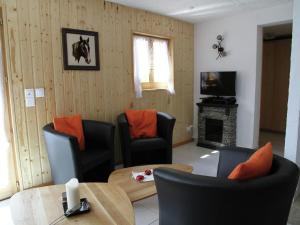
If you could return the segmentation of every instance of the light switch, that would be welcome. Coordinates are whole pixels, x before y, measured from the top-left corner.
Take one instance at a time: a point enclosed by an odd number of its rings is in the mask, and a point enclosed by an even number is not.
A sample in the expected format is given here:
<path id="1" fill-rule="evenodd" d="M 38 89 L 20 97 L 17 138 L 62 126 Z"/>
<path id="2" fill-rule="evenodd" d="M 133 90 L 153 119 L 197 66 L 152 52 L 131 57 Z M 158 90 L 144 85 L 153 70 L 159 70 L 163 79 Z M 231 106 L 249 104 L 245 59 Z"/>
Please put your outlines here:
<path id="1" fill-rule="evenodd" d="M 25 106 L 28 107 L 34 107 L 35 105 L 34 89 L 26 89 L 24 90 L 25 98 Z"/>
<path id="2" fill-rule="evenodd" d="M 31 97 L 34 98 L 34 89 L 25 89 L 25 98 Z"/>
<path id="3" fill-rule="evenodd" d="M 36 88 L 35 91 L 35 97 L 37 98 L 44 97 L 44 88 Z"/>

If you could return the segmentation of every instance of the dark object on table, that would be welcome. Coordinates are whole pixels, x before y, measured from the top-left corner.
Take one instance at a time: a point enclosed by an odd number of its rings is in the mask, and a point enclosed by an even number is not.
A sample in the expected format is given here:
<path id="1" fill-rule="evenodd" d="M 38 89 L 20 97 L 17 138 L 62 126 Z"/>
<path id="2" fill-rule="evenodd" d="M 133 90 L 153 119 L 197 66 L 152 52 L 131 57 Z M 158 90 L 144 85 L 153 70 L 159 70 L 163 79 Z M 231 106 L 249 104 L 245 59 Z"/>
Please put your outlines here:
<path id="1" fill-rule="evenodd" d="M 121 145 L 123 160 L 124 167 L 128 167 L 133 166 L 149 164 L 168 164 L 172 163 L 172 142 L 173 130 L 175 123 L 176 119 L 170 115 L 166 113 L 161 112 L 157 112 L 157 128 L 158 136 L 154 138 L 148 138 L 132 139 L 130 135 L 129 129 L 129 125 L 125 114 L 123 113 L 118 116 L 118 125 L 120 136 Z"/>
<path id="2" fill-rule="evenodd" d="M 43 128 L 45 141 L 51 168 L 51 172 L 54 184 L 64 184 L 72 178 L 77 178 L 80 182 L 84 182 L 107 181 L 108 176 L 114 170 L 114 134 L 115 126 L 109 123 L 89 120 L 82 120 L 85 139 L 85 143 L 86 147 L 84 151 L 80 151 L 78 142 L 76 137 L 68 135 L 55 131 L 52 123 L 48 124 Z"/>
<path id="3" fill-rule="evenodd" d="M 224 148 L 220 153 L 220 158 L 218 168 L 217 177 L 211 177 L 191 174 L 164 168 L 159 168 L 154 170 L 154 177 L 158 195 L 159 205 L 159 225 L 196 225 L 200 224 L 211 225 L 215 225 L 219 224 L 226 225 L 286 225 L 299 176 L 299 169 L 295 163 L 274 154 L 273 164 L 270 174 L 266 176 L 245 181 L 233 181 L 226 178 L 234 168 L 241 162 L 246 161 L 253 152 L 253 150 L 241 148 Z"/>
<path id="4" fill-rule="evenodd" d="M 148 176 L 152 174 L 152 171 L 149 169 L 147 169 L 144 171 L 145 175 L 149 175 Z"/>
<path id="5" fill-rule="evenodd" d="M 62 195 L 62 203 L 64 211 L 64 215 L 67 217 L 68 217 L 81 214 L 86 213 L 90 211 L 90 205 L 86 198 L 81 198 L 80 201 L 80 206 L 78 210 L 76 210 L 73 212 L 72 213 L 68 212 L 67 200 L 66 196 L 66 192 L 63 192 Z"/>

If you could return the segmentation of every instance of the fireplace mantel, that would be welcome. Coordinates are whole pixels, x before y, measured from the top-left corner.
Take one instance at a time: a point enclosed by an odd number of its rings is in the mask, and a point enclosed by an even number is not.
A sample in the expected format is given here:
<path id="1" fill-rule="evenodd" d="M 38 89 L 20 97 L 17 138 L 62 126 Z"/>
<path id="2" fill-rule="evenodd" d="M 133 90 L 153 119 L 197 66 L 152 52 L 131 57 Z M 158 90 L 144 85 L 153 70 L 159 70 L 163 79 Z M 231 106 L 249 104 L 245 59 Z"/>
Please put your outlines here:
<path id="1" fill-rule="evenodd" d="M 236 124 L 237 110 L 238 104 L 217 104 L 197 103 L 199 108 L 198 115 L 198 146 L 211 148 L 215 149 L 219 147 L 230 146 L 236 146 Z"/>

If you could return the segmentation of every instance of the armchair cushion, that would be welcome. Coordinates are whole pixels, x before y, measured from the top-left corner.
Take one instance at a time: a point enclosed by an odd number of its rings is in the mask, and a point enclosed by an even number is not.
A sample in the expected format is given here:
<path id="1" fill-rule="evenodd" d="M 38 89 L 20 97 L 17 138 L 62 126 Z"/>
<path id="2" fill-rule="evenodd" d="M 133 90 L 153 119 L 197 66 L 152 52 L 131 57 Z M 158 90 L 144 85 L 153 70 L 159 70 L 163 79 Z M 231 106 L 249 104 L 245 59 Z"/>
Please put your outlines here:
<path id="1" fill-rule="evenodd" d="M 158 150 L 167 148 L 168 144 L 163 138 L 156 137 L 154 138 L 150 138 L 136 139 L 131 142 L 130 147 L 134 152 L 141 151 L 154 150 Z"/>
<path id="2" fill-rule="evenodd" d="M 245 180 L 258 177 L 267 175 L 270 171 L 272 166 L 273 156 L 272 149 L 272 145 L 271 143 L 267 143 L 267 144 L 258 150 L 245 162 L 239 164 L 230 174 L 228 178 L 232 180 Z"/>
<path id="3" fill-rule="evenodd" d="M 83 129 L 81 116 L 79 115 L 75 115 L 73 116 L 68 116 L 59 118 L 55 118 L 53 119 L 54 127 L 55 130 L 62 133 L 76 137 L 79 144 L 80 150 L 84 150 L 85 148 L 85 143 Z"/>
<path id="4" fill-rule="evenodd" d="M 90 149 L 86 149 L 86 151 L 84 151 L 80 152 L 80 160 L 83 172 L 86 172 L 92 169 L 103 162 L 109 160 L 111 157 L 111 152 L 107 149 L 108 150 Z"/>
<path id="5" fill-rule="evenodd" d="M 157 136 L 157 112 L 154 110 L 126 110 L 125 114 L 126 114 L 127 119 L 130 126 L 129 127 L 130 134 L 133 139 L 149 137 L 149 138 Z"/>

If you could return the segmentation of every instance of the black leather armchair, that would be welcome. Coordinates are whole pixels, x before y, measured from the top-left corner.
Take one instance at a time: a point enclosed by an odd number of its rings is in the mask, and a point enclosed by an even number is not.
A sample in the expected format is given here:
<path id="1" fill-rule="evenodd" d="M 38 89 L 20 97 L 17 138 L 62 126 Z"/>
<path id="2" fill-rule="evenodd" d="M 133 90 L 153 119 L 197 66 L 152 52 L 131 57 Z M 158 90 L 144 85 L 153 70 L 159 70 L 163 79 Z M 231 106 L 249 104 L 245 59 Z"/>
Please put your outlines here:
<path id="1" fill-rule="evenodd" d="M 125 167 L 148 164 L 155 164 L 172 163 L 172 144 L 173 130 L 175 123 L 176 119 L 168 114 L 161 112 L 157 112 L 157 128 L 158 136 L 154 138 L 150 138 L 132 139 L 129 132 L 129 125 L 125 114 L 123 113 L 118 116 L 118 125 L 119 129 L 121 146 L 124 166 Z"/>
<path id="2" fill-rule="evenodd" d="M 266 176 L 246 181 L 233 181 L 226 178 L 235 166 L 239 163 L 246 160 L 253 152 L 253 150 L 238 148 L 236 149 L 229 149 L 220 151 L 220 156 L 217 177 L 210 177 L 186 173 L 170 169 L 160 168 L 154 170 L 155 183 L 157 189 L 159 204 L 159 225 L 197 225 L 201 224 L 206 225 L 286 225 L 290 209 L 299 177 L 299 170 L 296 164 L 279 156 L 274 155 L 273 164 L 270 174 Z"/>
<path id="3" fill-rule="evenodd" d="M 46 147 L 50 164 L 52 176 L 54 184 L 60 184 L 65 183 L 70 179 L 74 177 L 79 179 L 80 183 L 81 182 L 106 181 L 110 173 L 114 168 L 114 134 L 115 126 L 109 123 L 89 120 L 83 120 L 83 128 L 85 139 L 85 150 L 80 152 L 78 142 L 76 137 L 71 136 L 55 131 L 52 123 L 48 124 L 43 128 Z"/>

